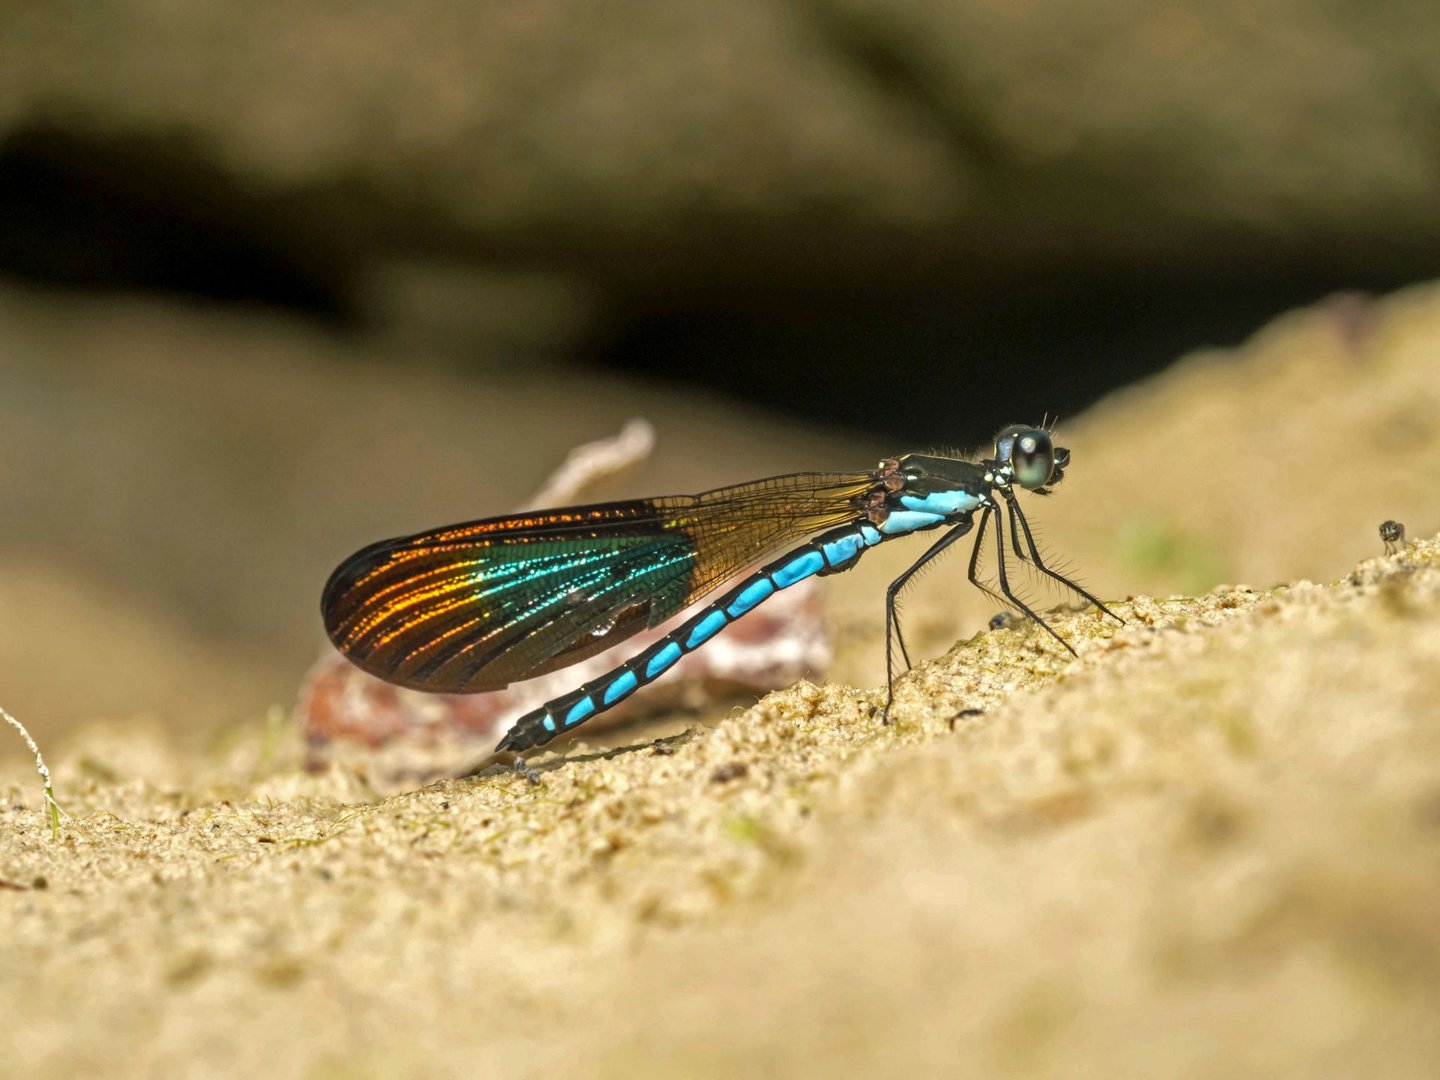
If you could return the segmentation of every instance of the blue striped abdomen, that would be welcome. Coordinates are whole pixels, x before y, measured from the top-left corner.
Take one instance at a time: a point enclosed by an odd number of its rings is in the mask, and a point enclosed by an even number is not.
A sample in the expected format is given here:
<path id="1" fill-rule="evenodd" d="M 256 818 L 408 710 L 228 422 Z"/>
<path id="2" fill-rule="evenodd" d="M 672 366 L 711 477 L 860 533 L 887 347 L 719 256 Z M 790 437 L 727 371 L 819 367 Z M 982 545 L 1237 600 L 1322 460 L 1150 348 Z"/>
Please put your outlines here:
<path id="1" fill-rule="evenodd" d="M 659 641 L 617 669 L 519 718 L 496 749 L 506 751 L 522 751 L 541 745 L 621 701 L 668 671 L 681 657 L 705 644 L 716 634 L 779 591 L 809 577 L 840 572 L 853 566 L 864 551 L 888 538 L 880 529 L 866 522 L 837 528 L 761 568 Z M 929 527 L 933 521 L 915 527 Z"/>

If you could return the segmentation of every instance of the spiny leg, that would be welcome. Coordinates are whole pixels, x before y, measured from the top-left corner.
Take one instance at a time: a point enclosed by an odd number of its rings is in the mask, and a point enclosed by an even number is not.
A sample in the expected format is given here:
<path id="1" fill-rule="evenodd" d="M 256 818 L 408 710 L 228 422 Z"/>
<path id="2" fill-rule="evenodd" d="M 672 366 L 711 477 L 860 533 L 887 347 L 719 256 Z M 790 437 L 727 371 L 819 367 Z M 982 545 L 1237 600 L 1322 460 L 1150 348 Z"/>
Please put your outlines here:
<path id="1" fill-rule="evenodd" d="M 898 644 L 908 671 L 912 666 L 901 630 L 896 601 L 915 573 L 973 527 L 973 521 L 966 521 L 948 531 L 923 554 L 917 561 L 890 584 L 886 593 L 886 628 L 888 661 L 892 637 Z"/>
<path id="2" fill-rule="evenodd" d="M 1009 525 L 1011 545 L 1011 549 L 1021 562 L 1027 561 L 1024 553 L 1021 549 L 1019 538 L 1016 531 L 1016 526 L 1013 514 L 1009 520 Z M 1013 510 L 1016 506 L 1012 495 L 1006 499 Z M 1034 545 L 1032 544 L 1030 549 L 1034 550 Z"/>
<path id="3" fill-rule="evenodd" d="M 1004 531 L 998 510 L 995 519 L 995 530 L 997 549 L 997 566 L 1000 589 L 1008 601 L 1056 638 L 1072 655 L 1079 656 L 1072 646 L 1010 589 L 1006 567 L 1004 540 Z"/>
<path id="4" fill-rule="evenodd" d="M 973 520 L 965 520 L 955 525 L 925 551 L 916 562 L 890 583 L 886 592 L 886 648 L 887 670 L 887 699 L 882 715 L 882 722 L 888 723 L 888 715 L 893 701 L 894 671 L 892 643 L 897 641 L 908 672 L 912 666 L 900 627 L 896 604 L 896 598 L 915 574 L 928 563 L 937 557 L 954 542 L 970 531 L 973 526 Z"/>
<path id="5" fill-rule="evenodd" d="M 1006 500 L 1012 517 L 1012 535 L 1013 537 L 1014 519 L 1018 518 L 1034 565 L 1041 572 L 1064 585 L 1093 604 L 1101 611 L 1123 624 L 1124 620 L 1113 612 L 1099 599 L 1075 582 L 1048 567 L 1043 561 L 1029 524 L 1013 495 Z"/>
<path id="6" fill-rule="evenodd" d="M 968 579 L 971 584 L 1003 607 L 1008 606 L 1006 599 L 978 577 L 978 564 L 987 533 L 988 523 L 993 509 L 986 505 L 980 519 L 976 541 L 973 547 L 968 568 Z"/>

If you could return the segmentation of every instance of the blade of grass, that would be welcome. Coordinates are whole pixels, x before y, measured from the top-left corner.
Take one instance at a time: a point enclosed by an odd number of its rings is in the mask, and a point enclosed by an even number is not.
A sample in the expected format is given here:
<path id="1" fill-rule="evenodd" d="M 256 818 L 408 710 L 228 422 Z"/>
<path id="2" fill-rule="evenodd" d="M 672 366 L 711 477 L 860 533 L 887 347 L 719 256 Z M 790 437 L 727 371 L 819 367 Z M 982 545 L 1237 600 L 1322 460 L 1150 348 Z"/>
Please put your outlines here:
<path id="1" fill-rule="evenodd" d="M 61 811 L 55 798 L 51 774 L 35 741 L 23 724 L 0 706 L 0 717 L 17 730 L 35 757 L 36 765 L 43 782 L 44 793 L 51 824 L 52 839 L 58 838 L 60 826 L 60 817 Z"/>

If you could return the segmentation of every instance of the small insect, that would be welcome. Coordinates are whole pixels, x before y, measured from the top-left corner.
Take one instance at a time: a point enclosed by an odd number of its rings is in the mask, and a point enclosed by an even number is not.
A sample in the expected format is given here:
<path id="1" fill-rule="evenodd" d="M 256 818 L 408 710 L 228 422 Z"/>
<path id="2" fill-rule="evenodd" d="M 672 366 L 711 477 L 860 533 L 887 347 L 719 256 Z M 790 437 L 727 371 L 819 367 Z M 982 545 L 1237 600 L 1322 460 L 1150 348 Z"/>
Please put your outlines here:
<path id="1" fill-rule="evenodd" d="M 1385 547 L 1386 554 L 1395 554 L 1403 544 L 1405 539 L 1405 528 L 1403 524 L 1394 520 L 1385 520 L 1379 527 L 1379 535 Z"/>
<path id="2" fill-rule="evenodd" d="M 1011 424 L 996 435 L 994 457 L 972 462 L 956 456 L 916 453 L 884 460 L 869 473 L 793 473 L 690 495 L 660 497 L 531 512 L 446 527 L 370 545 L 348 558 L 332 573 L 322 596 L 322 613 L 329 638 L 344 656 L 372 675 L 411 689 L 450 693 L 485 692 L 565 667 L 677 614 L 781 548 L 790 551 L 744 576 L 672 631 L 617 668 L 518 718 L 496 749 L 518 753 L 543 745 L 631 695 L 770 597 L 800 581 L 850 570 L 867 550 L 896 537 L 943 529 L 942 535 L 886 589 L 887 717 L 894 693 L 896 648 L 908 671 L 910 660 L 897 615 L 895 600 L 917 571 L 979 525 L 969 564 L 969 581 L 1026 615 L 1075 653 L 1010 587 L 1006 543 L 1018 559 L 1121 622 L 1099 599 L 1046 565 L 1017 498 L 1017 489 L 1044 495 L 1060 482 L 1071 456 L 1043 429 Z M 992 521 L 999 592 L 976 576 L 979 560 Z"/>

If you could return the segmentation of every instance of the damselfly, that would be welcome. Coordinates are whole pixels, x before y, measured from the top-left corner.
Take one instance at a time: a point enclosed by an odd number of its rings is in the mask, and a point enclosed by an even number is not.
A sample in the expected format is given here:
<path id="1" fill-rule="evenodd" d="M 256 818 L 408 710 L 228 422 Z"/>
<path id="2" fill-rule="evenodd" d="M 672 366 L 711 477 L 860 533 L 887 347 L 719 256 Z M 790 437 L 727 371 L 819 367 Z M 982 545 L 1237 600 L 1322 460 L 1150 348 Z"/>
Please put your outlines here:
<path id="1" fill-rule="evenodd" d="M 540 746 L 626 698 L 771 596 L 803 579 L 848 571 L 868 549 L 900 535 L 946 530 L 886 591 L 887 713 L 893 698 L 896 648 L 907 669 L 911 663 L 897 617 L 896 598 L 918 570 L 979 525 L 969 564 L 969 581 L 1026 615 L 1075 652 L 1010 586 L 1006 551 L 1118 620 L 1100 600 L 1045 563 L 1017 497 L 1017 488 L 1043 495 L 1062 479 L 1071 456 L 1042 429 L 1013 424 L 998 433 L 993 457 L 971 462 L 956 456 L 914 453 L 883 461 L 870 473 L 793 473 L 686 496 L 671 496 L 540 511 L 455 525 L 367 546 L 339 565 L 325 587 L 321 606 L 328 635 L 342 654 L 370 674 L 412 689 L 454 694 L 492 690 L 573 664 L 676 614 L 783 547 L 789 552 L 738 579 L 724 594 L 621 666 L 519 718 L 496 749 L 519 752 Z M 997 572 L 994 588 L 977 576 L 982 550 L 992 522 Z"/>

